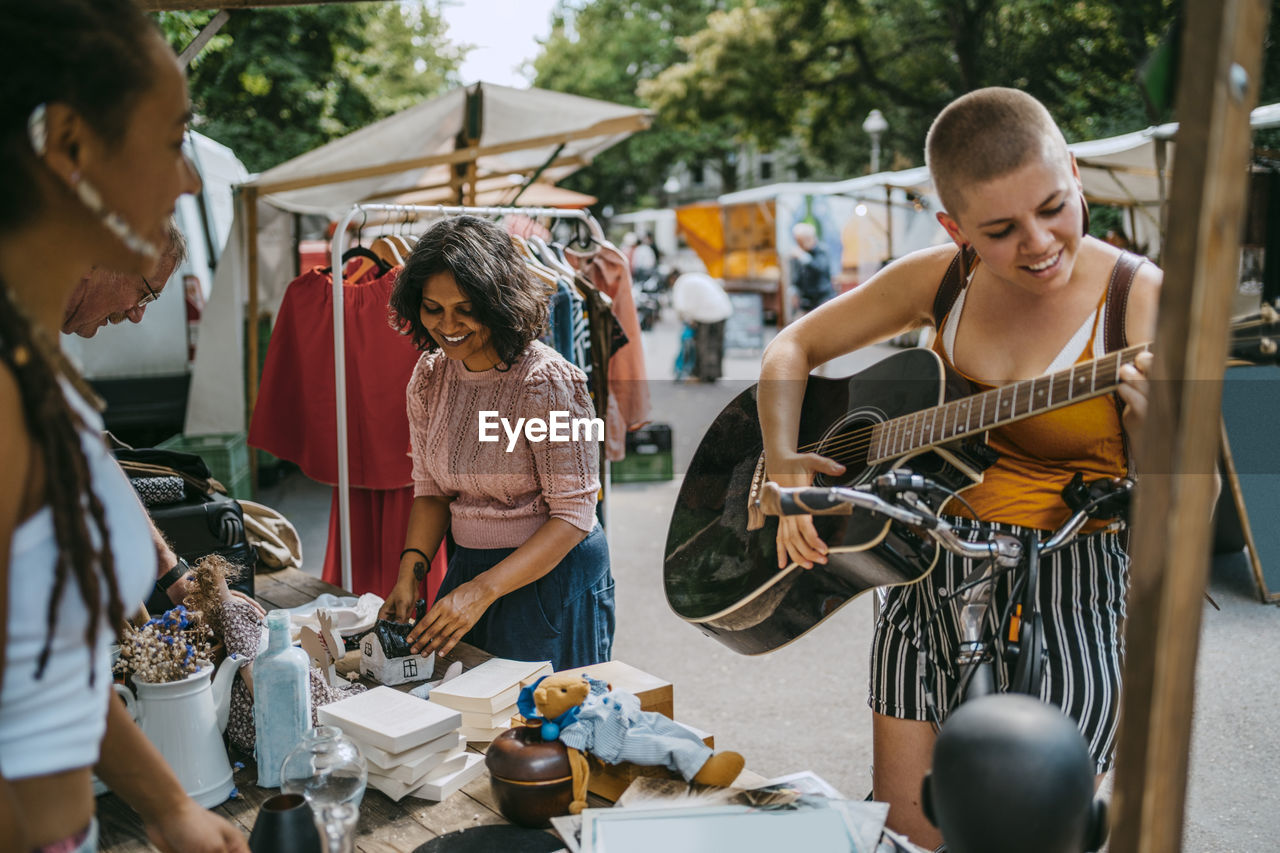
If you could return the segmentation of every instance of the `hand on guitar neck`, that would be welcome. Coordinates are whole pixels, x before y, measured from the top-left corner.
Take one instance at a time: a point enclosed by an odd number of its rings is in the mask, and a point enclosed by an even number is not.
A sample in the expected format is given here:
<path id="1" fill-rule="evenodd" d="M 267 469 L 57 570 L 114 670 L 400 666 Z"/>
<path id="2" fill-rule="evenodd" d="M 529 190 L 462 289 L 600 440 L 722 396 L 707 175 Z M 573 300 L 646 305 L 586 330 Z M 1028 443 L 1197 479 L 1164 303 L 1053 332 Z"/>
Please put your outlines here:
<path id="1" fill-rule="evenodd" d="M 1116 392 L 1125 404 L 1122 414 L 1122 422 L 1132 444 L 1133 438 L 1141 434 L 1141 428 L 1146 416 L 1149 392 L 1147 375 L 1153 360 L 1153 355 L 1148 351 L 1138 355 L 1132 363 L 1122 366 L 1119 371 L 1120 385 Z"/>

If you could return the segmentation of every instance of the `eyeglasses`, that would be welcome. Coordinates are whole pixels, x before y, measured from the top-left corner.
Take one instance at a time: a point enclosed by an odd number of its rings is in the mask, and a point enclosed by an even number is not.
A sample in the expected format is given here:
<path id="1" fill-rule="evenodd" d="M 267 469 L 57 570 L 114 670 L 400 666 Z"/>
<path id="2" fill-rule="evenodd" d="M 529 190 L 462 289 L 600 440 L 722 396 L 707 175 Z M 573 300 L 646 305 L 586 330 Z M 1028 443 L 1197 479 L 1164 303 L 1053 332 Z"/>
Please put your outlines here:
<path id="1" fill-rule="evenodd" d="M 137 302 L 134 307 L 141 308 L 155 301 L 159 298 L 159 293 L 153 289 L 145 277 L 141 277 L 147 292 Z"/>

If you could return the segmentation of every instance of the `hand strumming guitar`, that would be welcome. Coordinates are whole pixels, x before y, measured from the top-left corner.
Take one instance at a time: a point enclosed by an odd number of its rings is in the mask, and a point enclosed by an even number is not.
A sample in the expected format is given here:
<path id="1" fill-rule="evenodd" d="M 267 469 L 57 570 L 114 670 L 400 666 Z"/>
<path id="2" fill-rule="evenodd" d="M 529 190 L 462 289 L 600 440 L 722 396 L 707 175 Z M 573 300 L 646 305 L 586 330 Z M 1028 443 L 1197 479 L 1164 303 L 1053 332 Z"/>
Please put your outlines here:
<path id="1" fill-rule="evenodd" d="M 780 516 L 777 537 L 778 568 L 784 569 L 792 560 L 805 569 L 811 569 L 815 563 L 826 564 L 827 547 L 818 534 L 810 515 Z M 794 453 L 767 462 L 768 478 L 782 487 L 802 487 L 811 485 L 816 474 L 839 475 L 845 471 L 845 466 L 833 460 L 814 453 Z"/>

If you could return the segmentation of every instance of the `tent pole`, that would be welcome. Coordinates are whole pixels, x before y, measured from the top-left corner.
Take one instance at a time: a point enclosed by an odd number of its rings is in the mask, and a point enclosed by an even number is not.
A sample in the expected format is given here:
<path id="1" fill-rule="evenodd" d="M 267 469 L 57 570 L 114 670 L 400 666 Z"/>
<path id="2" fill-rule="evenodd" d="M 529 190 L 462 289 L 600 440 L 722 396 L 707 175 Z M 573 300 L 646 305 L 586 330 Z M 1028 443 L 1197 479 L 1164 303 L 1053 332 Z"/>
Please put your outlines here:
<path id="1" fill-rule="evenodd" d="M 246 227 L 248 231 L 247 253 L 248 321 L 246 325 L 247 345 L 247 392 L 246 431 L 251 420 L 258 392 L 259 373 L 257 368 L 259 359 L 259 342 L 257 333 L 259 304 L 258 223 L 257 189 L 251 186 L 242 187 Z M 258 458 L 256 452 L 250 451 L 249 455 L 251 488 L 256 490 L 258 471 Z"/>

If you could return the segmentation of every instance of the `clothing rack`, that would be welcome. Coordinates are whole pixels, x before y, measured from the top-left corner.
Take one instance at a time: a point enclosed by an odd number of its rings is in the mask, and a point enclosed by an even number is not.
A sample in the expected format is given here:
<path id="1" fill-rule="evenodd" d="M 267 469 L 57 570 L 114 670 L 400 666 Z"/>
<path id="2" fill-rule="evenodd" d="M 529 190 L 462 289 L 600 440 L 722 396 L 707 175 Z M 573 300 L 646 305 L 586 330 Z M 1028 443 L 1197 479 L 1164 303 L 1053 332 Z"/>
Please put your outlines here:
<path id="1" fill-rule="evenodd" d="M 350 530 L 349 475 L 345 362 L 345 304 L 343 296 L 343 256 L 347 249 L 348 228 L 356 216 L 377 212 L 403 216 L 414 215 L 418 218 L 453 216 L 466 214 L 489 217 L 517 214 L 533 218 L 573 219 L 583 222 L 597 241 L 604 243 L 603 230 L 593 216 L 585 210 L 542 207 L 493 206 L 479 207 L 433 205 L 355 204 L 338 224 L 332 244 L 334 356 L 337 427 L 338 492 L 342 587 L 350 591 L 352 585 Z M 607 465 L 602 465 L 601 478 L 607 493 L 608 488 Z"/>

